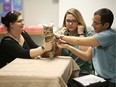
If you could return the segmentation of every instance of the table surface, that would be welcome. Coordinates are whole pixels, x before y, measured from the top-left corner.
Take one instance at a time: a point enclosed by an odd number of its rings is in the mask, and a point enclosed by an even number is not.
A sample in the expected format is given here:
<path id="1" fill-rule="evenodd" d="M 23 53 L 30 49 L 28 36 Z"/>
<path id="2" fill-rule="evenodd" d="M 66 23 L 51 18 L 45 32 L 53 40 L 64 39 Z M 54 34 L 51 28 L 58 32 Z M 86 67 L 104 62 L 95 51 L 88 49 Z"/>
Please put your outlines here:
<path id="1" fill-rule="evenodd" d="M 80 70 L 79 66 L 75 63 L 71 57 L 63 56 L 58 56 L 52 60 L 47 58 L 35 59 L 25 59 L 17 58 L 13 61 L 1 69 L 0 70 L 0 87 L 67 87 L 67 82 L 71 76 L 75 77 L 78 76 Z"/>

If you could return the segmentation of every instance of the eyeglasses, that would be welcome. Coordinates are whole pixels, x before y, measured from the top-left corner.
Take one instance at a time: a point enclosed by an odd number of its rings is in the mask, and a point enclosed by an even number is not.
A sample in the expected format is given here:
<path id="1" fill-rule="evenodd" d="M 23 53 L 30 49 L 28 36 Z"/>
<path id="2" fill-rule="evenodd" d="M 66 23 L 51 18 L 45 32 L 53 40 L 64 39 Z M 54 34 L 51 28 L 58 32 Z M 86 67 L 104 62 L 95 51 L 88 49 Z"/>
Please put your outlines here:
<path id="1" fill-rule="evenodd" d="M 103 23 L 95 21 L 92 19 L 94 25 L 98 25 Z"/>
<path id="2" fill-rule="evenodd" d="M 69 23 L 76 23 L 78 21 L 74 19 L 73 20 L 67 19 L 66 19 L 66 22 Z"/>
<path id="3" fill-rule="evenodd" d="M 93 24 L 96 25 L 103 24 L 98 22 L 93 21 Z"/>

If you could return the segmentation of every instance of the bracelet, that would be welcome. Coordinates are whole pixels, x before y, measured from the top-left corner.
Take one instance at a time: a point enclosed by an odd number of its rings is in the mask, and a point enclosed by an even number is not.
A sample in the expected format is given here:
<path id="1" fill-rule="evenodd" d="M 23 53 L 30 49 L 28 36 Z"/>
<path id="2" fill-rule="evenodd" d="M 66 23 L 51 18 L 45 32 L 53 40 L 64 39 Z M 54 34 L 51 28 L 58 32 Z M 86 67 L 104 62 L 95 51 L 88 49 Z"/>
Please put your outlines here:
<path id="1" fill-rule="evenodd" d="M 78 35 L 78 36 L 83 35 L 85 34 L 83 33 L 79 34 Z"/>
<path id="2" fill-rule="evenodd" d="M 63 34 L 61 35 L 60 35 L 59 39 L 61 39 L 62 40 L 64 36 Z"/>
<path id="3" fill-rule="evenodd" d="M 45 53 L 45 47 L 43 46 L 41 46 L 42 49 Z"/>

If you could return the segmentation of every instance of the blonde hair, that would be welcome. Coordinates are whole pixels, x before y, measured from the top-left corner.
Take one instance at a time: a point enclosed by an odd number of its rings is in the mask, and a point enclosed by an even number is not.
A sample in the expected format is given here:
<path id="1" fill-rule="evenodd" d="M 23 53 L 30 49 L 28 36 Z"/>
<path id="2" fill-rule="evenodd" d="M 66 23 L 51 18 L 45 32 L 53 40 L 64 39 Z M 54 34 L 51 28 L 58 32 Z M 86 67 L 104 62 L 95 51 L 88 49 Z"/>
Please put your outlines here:
<path id="1" fill-rule="evenodd" d="M 66 21 L 65 23 L 67 14 L 72 14 L 77 20 L 79 24 L 84 26 L 85 30 L 84 28 L 84 34 L 86 30 L 86 25 L 81 13 L 80 12 L 80 11 L 74 8 L 72 8 L 68 10 L 65 14 L 62 27 L 66 27 Z"/>

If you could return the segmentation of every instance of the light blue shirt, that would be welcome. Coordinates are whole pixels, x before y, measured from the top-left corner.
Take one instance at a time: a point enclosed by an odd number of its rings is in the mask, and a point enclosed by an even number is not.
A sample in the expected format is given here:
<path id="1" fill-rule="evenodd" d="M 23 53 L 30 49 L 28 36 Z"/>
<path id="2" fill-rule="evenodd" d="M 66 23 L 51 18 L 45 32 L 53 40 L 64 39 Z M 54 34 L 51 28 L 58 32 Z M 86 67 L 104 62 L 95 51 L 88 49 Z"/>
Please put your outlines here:
<path id="1" fill-rule="evenodd" d="M 95 67 L 95 71 L 102 77 L 107 79 L 111 79 L 108 81 L 115 83 L 116 83 L 116 55 L 115 57 L 116 51 L 115 52 L 116 48 L 116 45 L 115 47 L 116 41 L 116 32 L 114 30 L 110 29 L 106 30 L 102 32 L 95 34 L 94 37 L 99 41 L 100 45 L 100 46 L 92 48 L 94 49 L 93 52 L 93 60 L 92 58 L 94 69 Z"/>

